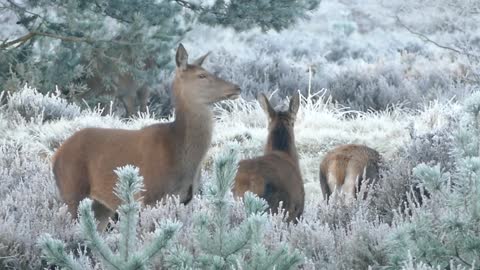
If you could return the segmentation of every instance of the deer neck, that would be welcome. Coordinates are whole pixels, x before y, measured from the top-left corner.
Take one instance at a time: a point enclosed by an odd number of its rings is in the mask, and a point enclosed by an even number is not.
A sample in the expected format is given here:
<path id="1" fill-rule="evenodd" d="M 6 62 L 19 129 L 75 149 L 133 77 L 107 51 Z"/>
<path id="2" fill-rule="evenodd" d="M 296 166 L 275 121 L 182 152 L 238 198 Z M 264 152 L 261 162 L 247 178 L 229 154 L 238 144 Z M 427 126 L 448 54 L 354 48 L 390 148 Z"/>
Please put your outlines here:
<path id="1" fill-rule="evenodd" d="M 265 150 L 265 155 L 275 151 L 278 152 L 282 152 L 288 155 L 296 165 L 299 168 L 299 164 L 297 150 L 295 144 L 295 140 L 293 132 L 283 125 L 276 125 L 271 131 L 270 129 Z"/>
<path id="2" fill-rule="evenodd" d="M 212 113 L 208 105 L 195 102 L 183 97 L 181 93 L 176 95 L 175 108 L 175 119 L 173 123 L 173 131 L 174 129 L 176 143 L 178 147 L 177 154 L 180 162 L 190 168 L 193 165 L 199 164 L 203 159 L 210 146 L 212 135 L 213 118 Z"/>

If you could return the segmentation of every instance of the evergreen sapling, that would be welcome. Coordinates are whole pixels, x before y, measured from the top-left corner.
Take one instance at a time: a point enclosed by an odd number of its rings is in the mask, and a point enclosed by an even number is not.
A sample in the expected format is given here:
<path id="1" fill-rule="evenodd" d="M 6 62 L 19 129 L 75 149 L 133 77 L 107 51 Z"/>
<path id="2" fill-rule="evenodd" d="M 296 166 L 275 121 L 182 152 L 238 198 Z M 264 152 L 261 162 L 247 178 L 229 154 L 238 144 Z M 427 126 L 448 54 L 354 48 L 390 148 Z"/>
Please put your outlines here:
<path id="1" fill-rule="evenodd" d="M 285 245 L 272 252 L 263 245 L 262 229 L 268 220 L 265 211 L 268 207 L 266 201 L 249 192 L 244 195 L 244 203 L 246 215 L 244 220 L 237 225 L 233 224 L 230 219 L 232 203 L 230 194 L 237 169 L 238 160 L 236 151 L 230 150 L 219 155 L 215 160 L 215 177 L 212 183 L 206 187 L 206 197 L 211 209 L 206 209 L 195 216 L 196 227 L 194 235 L 194 239 L 196 246 L 195 250 L 199 250 L 200 256 L 193 256 L 186 248 L 178 247 L 167 259 L 167 267 L 174 269 L 187 269 L 191 268 L 210 269 L 291 269 L 301 263 L 303 258 L 297 251 L 291 252 Z"/>
<path id="2" fill-rule="evenodd" d="M 165 248 L 180 227 L 179 223 L 168 221 L 163 222 L 155 232 L 154 240 L 140 249 L 137 240 L 136 234 L 137 230 L 138 216 L 141 204 L 138 200 L 138 196 L 143 187 L 143 179 L 139 174 L 139 169 L 130 165 L 116 169 L 115 172 L 119 178 L 115 189 L 115 193 L 122 202 L 118 210 L 119 216 L 119 224 L 120 240 L 118 253 L 114 253 L 102 238 L 97 230 L 97 226 L 92 209 L 92 200 L 88 199 L 84 199 L 80 204 L 79 209 L 79 223 L 82 234 L 85 238 L 87 246 L 92 250 L 105 269 L 120 269 L 124 270 L 141 269 L 149 269 L 149 262 L 154 256 L 158 255 L 161 250 Z M 75 270 L 84 268 L 74 259 L 72 255 L 66 253 L 63 243 L 47 234 L 42 236 L 38 241 L 44 256 L 49 264 L 56 265 L 62 268 Z"/>

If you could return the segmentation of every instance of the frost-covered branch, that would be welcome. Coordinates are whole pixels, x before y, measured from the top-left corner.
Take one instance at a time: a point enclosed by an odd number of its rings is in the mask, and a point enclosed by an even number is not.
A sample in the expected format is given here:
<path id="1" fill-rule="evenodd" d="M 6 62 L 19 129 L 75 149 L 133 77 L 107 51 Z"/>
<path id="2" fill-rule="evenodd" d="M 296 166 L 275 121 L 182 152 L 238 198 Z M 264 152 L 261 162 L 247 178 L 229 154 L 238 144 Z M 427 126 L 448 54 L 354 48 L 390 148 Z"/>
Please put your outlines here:
<path id="1" fill-rule="evenodd" d="M 136 195 L 143 189 L 143 179 L 139 174 L 139 168 L 128 165 L 114 171 L 120 179 L 115 188 L 115 193 L 123 203 L 119 208 L 120 235 L 119 250 L 119 254 L 115 254 L 99 234 L 92 209 L 92 200 L 88 199 L 81 201 L 79 208 L 79 216 L 81 231 L 86 241 L 88 246 L 99 258 L 105 268 L 123 270 L 146 269 L 152 258 L 158 255 L 160 251 L 166 247 L 180 227 L 180 223 L 167 221 L 155 231 L 155 236 L 152 243 L 142 249 L 138 249 L 136 233 L 140 204 L 136 199 Z M 40 237 L 39 242 L 49 263 L 74 270 L 82 269 L 72 256 L 68 256 L 64 250 L 63 242 L 54 239 L 48 235 Z"/>
<path id="2" fill-rule="evenodd" d="M 440 48 L 452 51 L 456 53 L 465 55 L 469 56 L 478 57 L 480 56 L 464 51 L 462 51 L 458 49 L 445 45 L 441 44 L 436 41 L 433 40 L 426 35 L 420 32 L 414 30 L 410 27 L 405 24 L 399 17 L 400 16 L 395 16 L 397 22 L 404 28 L 409 32 L 417 36 L 423 40 L 425 42 L 431 43 L 432 44 Z"/>
<path id="3" fill-rule="evenodd" d="M 232 187 L 237 168 L 237 152 L 229 149 L 215 158 L 215 178 L 212 184 L 207 188 L 206 193 L 211 208 L 210 211 L 206 210 L 196 215 L 195 238 L 197 245 L 195 249 L 201 253 L 195 257 L 181 248 L 182 252 L 174 252 L 167 258 L 168 266 L 177 269 L 182 269 L 186 267 L 206 269 L 230 269 L 234 268 L 243 269 L 291 269 L 303 261 L 302 256 L 297 252 L 288 252 L 287 246 L 281 246 L 278 250 L 271 251 L 263 245 L 262 229 L 267 220 L 264 212 L 267 207 L 266 202 L 251 193 L 247 193 L 244 197 L 246 217 L 240 224 L 232 224 L 230 218 L 232 210 L 228 195 Z"/>

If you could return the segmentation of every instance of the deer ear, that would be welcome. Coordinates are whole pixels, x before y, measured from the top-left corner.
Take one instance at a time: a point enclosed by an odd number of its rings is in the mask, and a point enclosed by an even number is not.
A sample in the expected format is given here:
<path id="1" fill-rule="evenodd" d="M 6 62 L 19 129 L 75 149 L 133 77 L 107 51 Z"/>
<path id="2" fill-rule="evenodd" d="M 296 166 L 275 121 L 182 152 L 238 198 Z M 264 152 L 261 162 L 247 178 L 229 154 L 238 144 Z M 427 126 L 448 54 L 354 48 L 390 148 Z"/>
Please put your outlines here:
<path id="1" fill-rule="evenodd" d="M 275 115 L 275 111 L 271 105 L 267 97 L 263 93 L 259 93 L 257 97 L 257 99 L 261 107 L 267 115 L 272 120 Z"/>
<path id="2" fill-rule="evenodd" d="M 202 65 L 204 61 L 210 53 L 211 52 L 207 52 L 206 54 L 200 57 L 193 62 L 194 66 L 195 65 L 201 66 Z"/>
<path id="3" fill-rule="evenodd" d="M 187 68 L 188 60 L 188 56 L 187 52 L 182 44 L 180 43 L 178 47 L 176 52 L 176 56 L 175 61 L 176 59 L 176 64 L 177 68 L 181 69 L 185 69 Z"/>
<path id="4" fill-rule="evenodd" d="M 291 97 L 289 107 L 289 112 L 292 116 L 296 116 L 296 115 L 298 112 L 300 103 L 299 101 L 299 97 L 298 93 L 296 94 L 295 94 Z"/>

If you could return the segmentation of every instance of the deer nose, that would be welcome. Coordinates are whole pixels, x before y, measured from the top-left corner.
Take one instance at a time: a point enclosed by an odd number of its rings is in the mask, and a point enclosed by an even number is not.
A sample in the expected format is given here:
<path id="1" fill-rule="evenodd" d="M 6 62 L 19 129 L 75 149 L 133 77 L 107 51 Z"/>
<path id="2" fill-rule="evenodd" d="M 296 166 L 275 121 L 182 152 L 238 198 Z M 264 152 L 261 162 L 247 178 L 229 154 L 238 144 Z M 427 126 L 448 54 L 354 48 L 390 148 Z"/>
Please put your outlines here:
<path id="1" fill-rule="evenodd" d="M 234 90 L 237 92 L 241 92 L 241 89 L 238 85 L 234 85 Z"/>

